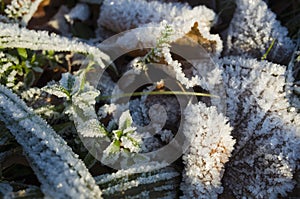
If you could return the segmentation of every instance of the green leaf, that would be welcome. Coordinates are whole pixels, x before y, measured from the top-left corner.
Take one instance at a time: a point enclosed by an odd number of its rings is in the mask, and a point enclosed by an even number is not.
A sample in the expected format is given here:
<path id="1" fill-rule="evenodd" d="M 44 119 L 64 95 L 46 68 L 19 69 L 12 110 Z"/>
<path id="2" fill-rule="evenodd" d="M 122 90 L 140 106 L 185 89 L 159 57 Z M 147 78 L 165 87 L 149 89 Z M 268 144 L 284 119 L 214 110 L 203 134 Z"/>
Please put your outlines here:
<path id="1" fill-rule="evenodd" d="M 121 130 L 117 130 L 113 131 L 113 132 L 115 136 L 115 138 L 119 140 L 122 136 L 123 135 L 123 131 Z"/>
<path id="2" fill-rule="evenodd" d="M 33 64 L 34 64 L 37 59 L 37 55 L 34 53 L 31 58 L 30 63 Z"/>
<path id="3" fill-rule="evenodd" d="M 28 56 L 27 52 L 25 48 L 17 48 L 18 53 L 20 57 L 24 60 L 25 60 L 29 57 Z"/>
<path id="4" fill-rule="evenodd" d="M 118 140 L 116 140 L 112 143 L 111 143 L 110 147 L 109 145 L 110 151 L 108 152 L 112 153 L 116 153 L 120 151 L 121 142 Z"/>

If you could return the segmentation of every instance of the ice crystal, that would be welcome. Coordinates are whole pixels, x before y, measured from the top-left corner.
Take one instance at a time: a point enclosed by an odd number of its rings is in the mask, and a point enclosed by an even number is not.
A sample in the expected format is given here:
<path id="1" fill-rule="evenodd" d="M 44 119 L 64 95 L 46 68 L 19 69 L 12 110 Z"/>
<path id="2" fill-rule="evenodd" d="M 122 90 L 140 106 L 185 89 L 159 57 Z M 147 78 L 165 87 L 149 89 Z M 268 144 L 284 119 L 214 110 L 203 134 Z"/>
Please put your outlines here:
<path id="1" fill-rule="evenodd" d="M 267 59 L 278 63 L 286 62 L 288 57 L 292 54 L 293 46 L 292 40 L 287 37 L 288 32 L 286 28 L 280 25 L 280 22 L 276 20 L 276 15 L 268 8 L 266 3 L 262 0 L 237 0 L 236 2 L 237 6 L 236 10 L 228 30 L 227 47 L 226 53 L 230 55 L 239 55 L 252 57 L 261 58 L 270 46 L 273 40 L 275 40 L 275 43 L 267 57 Z"/>
<path id="2" fill-rule="evenodd" d="M 232 128 L 227 124 L 227 120 L 223 115 L 218 113 L 215 107 L 208 107 L 200 102 L 197 104 L 188 106 L 184 112 L 184 122 L 183 131 L 190 146 L 183 156 L 185 167 L 183 174 L 183 182 L 181 186 L 184 196 L 183 198 L 217 198 L 219 194 L 223 192 L 221 181 L 224 171 L 224 164 L 228 161 L 235 142 L 230 135 Z"/>
<path id="3" fill-rule="evenodd" d="M 225 187 L 231 190 L 236 197 L 246 196 L 250 198 L 275 198 L 279 195 L 285 196 L 287 192 L 292 190 L 295 184 L 293 177 L 299 163 L 299 146 L 300 140 L 299 121 L 299 116 L 294 110 L 290 109 L 284 90 L 285 82 L 285 67 L 265 61 L 258 61 L 254 59 L 246 59 L 238 57 L 230 57 L 222 60 L 225 68 L 224 75 L 224 82 L 226 85 L 228 112 L 232 126 L 234 127 L 233 134 L 237 141 L 231 159 L 226 168 L 224 178 Z"/>
<path id="4" fill-rule="evenodd" d="M 112 141 L 111 143 L 104 152 L 102 159 L 103 164 L 104 163 L 109 162 L 109 163 L 113 163 L 115 162 L 111 160 L 117 160 L 120 154 L 127 150 L 132 153 L 136 153 L 140 151 L 141 138 L 138 133 L 137 135 L 136 128 L 137 127 L 132 126 L 132 119 L 130 115 L 129 110 L 127 110 L 121 114 L 118 124 L 118 129 L 112 131 Z"/>
<path id="5" fill-rule="evenodd" d="M 176 189 L 179 187 L 179 179 L 180 175 L 174 168 L 170 167 L 160 168 L 165 165 L 154 164 L 150 166 L 137 168 L 139 167 L 124 170 L 120 170 L 115 173 L 107 174 L 100 176 L 94 177 L 97 183 L 103 191 L 104 196 L 113 196 L 133 198 L 138 198 L 142 196 L 146 198 L 159 198 L 166 197 L 170 194 L 175 198 L 178 194 Z M 156 188 L 149 188 L 154 186 Z"/>
<path id="6" fill-rule="evenodd" d="M 213 52 L 218 56 L 222 50 L 223 47 L 222 42 L 219 36 L 210 33 L 210 28 L 215 17 L 215 13 L 204 6 L 199 6 L 192 8 L 186 4 L 173 3 L 163 3 L 156 1 L 148 2 L 144 0 L 132 1 L 134 0 L 120 0 L 122 1 L 105 0 L 102 5 L 98 23 L 102 26 L 115 32 L 120 32 L 139 27 L 141 29 L 135 33 L 130 33 L 130 37 L 132 37 L 136 34 L 136 39 L 143 41 L 144 45 L 148 41 L 157 37 L 159 33 L 159 24 L 163 21 L 171 25 L 176 33 L 172 41 L 182 38 L 185 34 L 190 33 L 191 28 L 196 24 L 198 25 L 192 35 L 202 38 L 196 42 L 201 44 L 210 43 L 210 42 L 214 43 Z M 144 32 L 146 27 L 148 33 Z M 134 38 L 131 38 L 130 41 Z"/>
<path id="7" fill-rule="evenodd" d="M 90 174 L 84 165 L 84 164 L 60 136 L 56 134 L 52 128 L 43 120 L 34 114 L 32 110 L 27 107 L 25 103 L 9 90 L 0 85 L 0 118 L 15 137 L 18 142 L 22 147 L 31 165 L 42 185 L 41 187 L 44 194 L 47 196 L 55 198 L 72 198 L 76 197 L 93 198 L 97 198 L 101 197 L 101 192 Z"/>
<path id="8" fill-rule="evenodd" d="M 122 32 L 122 31 L 138 27 L 144 24 L 152 22 L 158 23 L 164 20 L 171 24 L 173 23 L 179 26 L 181 25 L 191 28 L 194 22 L 199 22 L 205 29 L 209 29 L 213 20 L 214 20 L 215 14 L 212 10 L 209 9 L 204 6 L 200 6 L 192 8 L 186 4 L 171 4 L 163 3 L 155 1 L 149 2 L 142 0 L 122 0 L 118 1 L 110 0 L 105 0 L 102 5 L 100 14 L 99 19 L 99 24 L 104 26 L 116 32 Z"/>
<path id="9" fill-rule="evenodd" d="M 8 5 L 7 6 L 4 11 L 8 18 L 10 18 L 17 21 L 18 20 L 20 20 L 20 23 L 25 26 L 26 26 L 29 21 L 37 9 L 42 0 L 33 0 L 35 1 L 27 0 L 12 0 L 10 4 Z"/>
<path id="10" fill-rule="evenodd" d="M 221 60 L 221 64 L 226 65 L 223 77 L 227 95 L 227 112 L 233 126 L 239 128 L 246 124 L 242 122 L 250 120 L 249 127 L 251 127 L 249 133 L 251 133 L 268 112 L 276 113 L 285 123 L 296 125 L 299 129 L 299 118 L 300 118 L 295 109 L 290 108 L 290 105 L 288 101 L 288 93 L 285 92 L 285 78 L 286 70 L 284 66 L 265 61 L 258 61 L 255 59 L 235 57 L 226 57 Z M 241 113 L 242 117 L 238 114 L 235 113 Z"/>
<path id="11" fill-rule="evenodd" d="M 88 69 L 82 71 L 78 71 L 76 76 L 69 73 L 64 73 L 59 83 L 51 83 L 47 86 L 43 88 L 43 90 L 58 97 L 67 99 L 65 106 L 66 106 L 65 112 L 71 116 L 74 121 L 81 136 L 86 137 L 102 137 L 106 135 L 106 131 L 99 122 L 94 108 L 95 102 L 96 104 L 95 98 L 99 95 L 99 91 L 97 90 L 87 82 L 85 82 L 85 75 Z"/>
<path id="12" fill-rule="evenodd" d="M 103 62 L 110 62 L 110 58 L 104 53 L 97 48 L 93 46 L 81 42 L 57 35 L 53 33 L 49 34 L 48 32 L 44 31 L 39 31 L 29 30 L 25 28 L 21 28 L 16 24 L 5 24 L 0 22 L 0 30 L 1 28 L 0 37 L 0 43 L 2 47 L 9 48 L 25 48 L 33 50 L 53 50 L 57 52 L 68 51 L 83 53 L 89 54 L 93 56 L 91 60 L 95 60 L 97 64 L 104 68 L 106 66 Z"/>

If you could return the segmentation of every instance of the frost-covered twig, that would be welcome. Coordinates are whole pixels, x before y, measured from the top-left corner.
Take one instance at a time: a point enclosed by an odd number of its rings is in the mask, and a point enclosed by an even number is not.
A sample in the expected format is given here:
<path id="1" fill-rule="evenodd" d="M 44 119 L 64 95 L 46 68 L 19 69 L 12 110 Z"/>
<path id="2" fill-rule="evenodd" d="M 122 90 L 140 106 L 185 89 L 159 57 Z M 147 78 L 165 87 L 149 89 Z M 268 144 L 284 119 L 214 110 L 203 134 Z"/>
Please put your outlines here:
<path id="1" fill-rule="evenodd" d="M 174 43 L 174 36 L 176 39 L 176 34 L 173 25 L 167 25 L 164 21 L 156 27 L 151 27 L 132 30 L 118 40 L 120 46 L 130 46 L 134 49 L 137 48 L 147 48 L 151 47 L 151 50 L 143 57 L 134 59 L 129 66 L 133 67 L 134 72 L 140 73 L 141 70 L 147 70 L 147 63 L 160 63 L 160 69 L 167 73 L 170 77 L 174 78 L 188 89 L 194 86 L 202 86 L 212 92 L 211 88 L 220 83 L 221 78 L 220 73 L 217 69 L 217 65 L 215 65 L 209 54 L 198 44 L 195 45 L 198 46 L 194 48 L 191 46 L 185 49 L 185 48 L 180 47 L 181 44 Z M 182 64 L 178 60 L 174 59 L 172 53 L 180 55 L 193 65 L 193 72 L 188 76 L 184 73 Z M 197 52 L 195 57 L 193 59 L 189 59 L 189 52 L 183 52 L 188 50 L 190 50 L 191 54 Z M 155 40 L 151 38 L 159 29 L 160 33 Z M 141 47 L 139 44 L 141 39 L 145 39 Z M 131 38 L 132 34 L 137 37 Z M 129 45 L 128 39 L 132 42 Z M 189 41 L 185 36 L 182 40 L 186 39 Z M 199 52 L 202 56 L 197 56 Z M 145 38 L 150 34 L 152 36 Z M 171 51 L 175 49 L 175 53 Z M 208 85 L 213 82 L 213 85 Z M 195 25 L 192 29 L 197 27 Z M 210 75 L 211 80 L 208 79 Z M 126 44 L 122 42 L 124 40 Z"/>
<path id="2" fill-rule="evenodd" d="M 9 90 L 1 85 L 0 86 L 0 118 L 15 137 L 17 141 L 22 147 L 31 165 L 42 185 L 41 186 L 43 193 L 48 196 L 55 198 L 72 198 L 76 197 L 91 198 L 101 198 L 101 191 L 90 174 L 82 161 L 78 159 L 78 155 L 74 154 L 72 150 L 62 138 L 58 135 L 53 130 L 46 122 L 36 115 L 34 113 L 31 109 L 27 107 L 25 103 Z"/>
<path id="3" fill-rule="evenodd" d="M 223 115 L 218 113 L 215 107 L 208 107 L 200 102 L 195 105 L 189 105 L 184 112 L 184 120 L 183 131 L 190 146 L 183 156 L 183 160 L 185 164 L 185 169 L 183 173 L 183 181 L 181 188 L 184 194 L 184 198 L 218 198 L 218 194 L 223 192 L 221 181 L 224 171 L 224 166 L 231 154 L 235 142 L 230 134 L 232 129 L 228 124 L 226 119 Z"/>
<path id="4" fill-rule="evenodd" d="M 91 55 L 91 59 L 93 60 L 103 68 L 106 66 L 103 62 L 110 63 L 110 57 L 104 53 L 97 48 L 93 46 L 81 42 L 57 35 L 53 33 L 49 34 L 48 32 L 44 31 L 39 31 L 29 30 L 25 28 L 21 28 L 16 24 L 5 24 L 0 22 L 0 41 L 1 47 L 8 48 L 25 48 L 33 50 L 52 50 L 57 52 L 68 51 L 84 53 Z"/>
<path id="5" fill-rule="evenodd" d="M 226 55 L 237 55 L 260 58 L 267 50 L 275 39 L 275 43 L 268 55 L 267 60 L 279 63 L 286 63 L 292 53 L 293 48 L 294 44 L 290 38 L 288 38 L 288 32 L 286 28 L 280 25 L 280 22 L 276 20 L 276 16 L 268 7 L 266 3 L 262 0 L 236 0 L 237 7 L 229 28 L 228 31 L 227 44 Z"/>

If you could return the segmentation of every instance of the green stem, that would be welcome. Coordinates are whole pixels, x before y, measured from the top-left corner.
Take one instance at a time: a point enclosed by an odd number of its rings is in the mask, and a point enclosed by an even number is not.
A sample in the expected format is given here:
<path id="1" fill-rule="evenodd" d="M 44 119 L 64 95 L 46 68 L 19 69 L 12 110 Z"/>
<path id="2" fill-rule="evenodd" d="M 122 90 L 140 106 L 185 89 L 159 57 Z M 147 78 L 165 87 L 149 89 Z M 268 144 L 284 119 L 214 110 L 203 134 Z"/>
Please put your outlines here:
<path id="1" fill-rule="evenodd" d="M 276 40 L 277 39 L 273 39 L 272 43 L 271 44 L 264 55 L 261 57 L 261 60 L 265 60 L 267 57 L 267 56 L 270 52 L 273 47 L 274 44 Z"/>
<path id="2" fill-rule="evenodd" d="M 152 91 L 148 92 L 143 92 L 125 93 L 116 95 L 106 96 L 100 96 L 98 99 L 102 100 L 114 98 L 130 97 L 133 96 L 152 95 L 184 95 L 197 96 L 208 97 L 212 97 L 219 98 L 219 96 L 208 94 L 207 93 L 191 92 L 173 91 Z"/>

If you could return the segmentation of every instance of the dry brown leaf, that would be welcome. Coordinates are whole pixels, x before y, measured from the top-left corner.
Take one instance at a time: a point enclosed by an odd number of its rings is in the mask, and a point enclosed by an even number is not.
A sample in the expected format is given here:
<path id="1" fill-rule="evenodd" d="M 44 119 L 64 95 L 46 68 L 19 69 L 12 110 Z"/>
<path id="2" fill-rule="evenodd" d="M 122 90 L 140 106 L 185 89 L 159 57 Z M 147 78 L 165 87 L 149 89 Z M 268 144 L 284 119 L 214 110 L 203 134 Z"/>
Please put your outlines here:
<path id="1" fill-rule="evenodd" d="M 216 52 L 217 42 L 213 40 L 209 40 L 203 37 L 198 27 L 198 22 L 195 22 L 193 27 L 191 27 L 191 30 L 186 34 L 184 38 L 181 38 L 176 41 L 176 44 L 187 46 L 195 47 L 196 45 L 200 45 L 206 50 L 211 53 L 212 53 Z"/>

